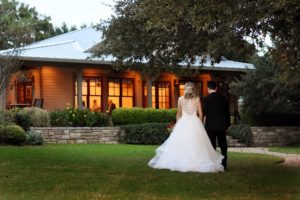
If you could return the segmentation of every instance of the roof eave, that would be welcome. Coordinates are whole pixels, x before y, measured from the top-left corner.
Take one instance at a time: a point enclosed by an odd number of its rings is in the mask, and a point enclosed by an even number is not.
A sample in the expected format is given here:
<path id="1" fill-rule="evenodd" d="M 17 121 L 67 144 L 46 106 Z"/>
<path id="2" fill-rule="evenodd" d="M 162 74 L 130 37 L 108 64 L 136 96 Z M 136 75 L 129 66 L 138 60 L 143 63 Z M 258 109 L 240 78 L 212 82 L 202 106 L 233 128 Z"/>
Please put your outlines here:
<path id="1" fill-rule="evenodd" d="M 250 69 L 248 68 L 236 68 L 220 67 L 200 67 L 200 69 L 214 71 L 227 71 L 242 72 L 246 72 Z"/>
<path id="2" fill-rule="evenodd" d="M 21 56 L 20 55 L 19 60 L 24 61 L 31 61 L 52 62 L 59 62 L 70 63 L 87 64 L 101 64 L 110 65 L 113 63 L 110 61 L 95 60 L 89 59 L 75 59 L 57 58 L 53 58 L 35 57 L 25 57 Z"/>
<path id="3" fill-rule="evenodd" d="M 111 65 L 114 63 L 111 61 L 100 60 L 84 59 L 74 59 L 58 58 L 54 58 L 36 57 L 30 57 L 18 56 L 19 60 L 23 61 L 46 62 L 56 62 L 63 63 L 61 62 L 68 63 L 87 64 L 98 64 L 107 65 Z M 193 69 L 197 69 L 211 71 L 222 71 L 241 72 L 246 72 L 250 69 L 248 68 L 238 68 L 220 67 L 202 67 L 194 66 L 190 68 Z"/>

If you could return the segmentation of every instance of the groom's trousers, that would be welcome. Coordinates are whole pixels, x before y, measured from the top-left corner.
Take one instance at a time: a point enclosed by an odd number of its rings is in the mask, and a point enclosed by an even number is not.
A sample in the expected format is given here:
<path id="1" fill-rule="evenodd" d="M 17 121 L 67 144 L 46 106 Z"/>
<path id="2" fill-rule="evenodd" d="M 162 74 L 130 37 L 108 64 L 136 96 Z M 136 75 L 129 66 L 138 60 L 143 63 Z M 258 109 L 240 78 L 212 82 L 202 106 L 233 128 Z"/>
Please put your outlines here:
<path id="1" fill-rule="evenodd" d="M 223 161 L 222 159 L 222 164 L 224 167 L 225 169 L 227 166 L 227 146 L 226 135 L 226 131 L 207 131 L 208 135 L 214 149 L 216 149 L 217 145 L 216 144 L 216 139 L 218 142 L 218 146 L 220 147 L 221 151 L 221 153 L 224 157 Z"/>

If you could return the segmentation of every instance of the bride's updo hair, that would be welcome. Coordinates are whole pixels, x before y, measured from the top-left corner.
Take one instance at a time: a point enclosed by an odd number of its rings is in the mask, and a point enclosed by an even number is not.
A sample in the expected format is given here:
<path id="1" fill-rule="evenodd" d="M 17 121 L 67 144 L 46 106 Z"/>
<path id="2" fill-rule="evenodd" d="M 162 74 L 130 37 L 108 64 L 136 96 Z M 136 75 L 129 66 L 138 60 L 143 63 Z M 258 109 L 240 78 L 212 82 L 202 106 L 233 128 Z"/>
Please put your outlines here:
<path id="1" fill-rule="evenodd" d="M 184 97 L 187 99 L 195 98 L 196 96 L 195 87 L 193 83 L 191 82 L 186 82 L 184 86 Z"/>

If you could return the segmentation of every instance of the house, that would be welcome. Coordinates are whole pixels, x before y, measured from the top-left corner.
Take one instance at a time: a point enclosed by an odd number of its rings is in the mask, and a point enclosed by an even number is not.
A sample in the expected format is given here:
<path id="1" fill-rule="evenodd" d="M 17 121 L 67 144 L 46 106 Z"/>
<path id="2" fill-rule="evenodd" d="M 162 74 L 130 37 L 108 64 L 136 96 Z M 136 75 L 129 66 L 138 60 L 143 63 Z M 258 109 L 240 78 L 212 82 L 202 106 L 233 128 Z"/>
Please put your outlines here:
<path id="1" fill-rule="evenodd" d="M 220 90 L 225 94 L 230 101 L 232 114 L 237 110 L 237 98 L 228 93 L 228 82 L 246 72 L 247 68 L 253 67 L 251 64 L 227 60 L 223 58 L 220 63 L 216 63 L 212 68 L 209 61 L 201 69 L 199 63 L 195 63 L 191 68 L 199 71 L 191 77 L 180 77 L 175 74 L 169 73 L 162 74 L 158 79 L 153 82 L 148 80 L 144 80 L 140 73 L 135 71 L 127 71 L 117 72 L 113 70 L 112 65 L 113 58 L 109 56 L 103 59 L 90 59 L 89 49 L 101 40 L 101 32 L 89 27 L 67 33 L 37 42 L 19 49 L 19 58 L 23 63 L 21 70 L 12 76 L 11 80 L 1 101 L 6 107 L 31 105 L 35 99 L 43 99 L 43 108 L 50 111 L 65 108 L 67 104 L 74 106 L 92 108 L 96 106 L 104 113 L 108 107 L 108 100 L 110 99 L 115 103 L 117 107 L 150 107 L 164 109 L 177 107 L 177 100 L 179 96 L 183 94 L 183 89 L 185 81 L 193 81 L 196 85 L 199 91 L 199 95 L 203 98 L 207 93 L 206 83 L 210 80 L 217 80 Z M 6 54 L 3 50 L 0 54 Z"/>

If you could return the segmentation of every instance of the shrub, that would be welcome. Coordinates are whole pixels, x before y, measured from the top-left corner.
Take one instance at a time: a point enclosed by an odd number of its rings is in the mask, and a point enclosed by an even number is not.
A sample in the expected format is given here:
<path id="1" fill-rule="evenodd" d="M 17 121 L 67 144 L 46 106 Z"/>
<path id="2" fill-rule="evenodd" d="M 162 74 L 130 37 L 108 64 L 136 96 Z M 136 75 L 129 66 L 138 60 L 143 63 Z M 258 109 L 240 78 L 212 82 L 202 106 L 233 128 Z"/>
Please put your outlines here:
<path id="1" fill-rule="evenodd" d="M 261 114 L 254 113 L 244 110 L 241 114 L 241 120 L 243 124 L 248 124 L 252 126 L 298 126 L 300 123 L 300 114 L 274 113 L 276 112 L 270 113 L 259 113 Z"/>
<path id="2" fill-rule="evenodd" d="M 174 121 L 176 118 L 176 109 L 171 109 L 167 110 L 167 109 L 139 108 L 120 108 L 112 111 L 112 120 L 114 125 L 136 124 L 149 123 L 155 122 L 160 123 L 168 123 Z"/>
<path id="3" fill-rule="evenodd" d="M 252 116 L 253 122 L 252 124 L 256 126 L 298 126 L 300 123 L 300 114 L 296 114 L 278 113 L 262 113 L 258 115 L 257 114 L 253 114 Z"/>
<path id="4" fill-rule="evenodd" d="M 7 124 L 6 115 L 6 111 L 4 111 L 0 110 L 0 124 Z"/>
<path id="5" fill-rule="evenodd" d="M 93 123 L 92 126 L 97 127 L 104 126 L 108 126 L 110 123 L 110 117 L 105 114 L 97 112 L 98 113 L 94 113 L 90 112 L 90 113 L 94 114 L 94 118 L 92 119 L 95 119 L 94 125 Z M 87 121 L 88 123 L 88 118 L 86 119 Z"/>
<path id="6" fill-rule="evenodd" d="M 29 130 L 31 131 L 27 132 L 26 137 L 26 144 L 33 145 L 39 145 L 43 144 L 43 139 L 42 134 L 33 130 Z"/>
<path id="7" fill-rule="evenodd" d="M 232 125 L 230 126 L 228 131 L 228 135 L 232 136 L 234 139 L 238 139 L 238 141 L 242 143 L 247 143 L 245 144 L 250 145 L 251 143 L 252 133 L 249 125 L 244 124 L 240 124 L 238 125 Z"/>
<path id="8" fill-rule="evenodd" d="M 11 124 L 15 123 L 15 117 L 16 113 L 21 109 L 11 109 L 7 111 L 0 111 L 0 124 Z"/>
<path id="9" fill-rule="evenodd" d="M 124 140 L 124 142 L 130 144 L 160 144 L 164 142 L 168 137 L 169 136 L 169 132 L 167 130 L 167 123 L 146 123 L 142 124 L 136 124 L 124 125 L 120 127 L 125 131 Z"/>
<path id="10" fill-rule="evenodd" d="M 20 126 L 26 131 L 29 131 L 31 125 L 31 123 L 32 125 L 31 120 L 29 115 L 30 114 L 22 110 L 18 111 L 15 115 L 15 123 Z"/>
<path id="11" fill-rule="evenodd" d="M 0 143 L 8 144 L 12 144 L 19 145 L 25 142 L 26 140 L 26 133 L 20 126 L 16 125 L 4 125 L 0 127 Z"/>
<path id="12" fill-rule="evenodd" d="M 68 112 L 67 114 L 66 110 L 55 110 L 50 113 L 50 124 L 51 126 L 55 126 L 62 127 L 71 126 L 71 124 L 69 124 L 68 116 Z"/>
<path id="13" fill-rule="evenodd" d="M 50 122 L 51 126 L 63 126 L 61 127 L 72 126 L 79 127 L 79 126 L 83 127 L 88 126 L 88 127 L 103 126 L 108 126 L 109 124 L 109 116 L 103 113 L 95 113 L 90 111 L 86 109 L 82 110 L 73 108 L 68 108 L 61 110 L 57 110 L 50 113 Z"/>
<path id="14" fill-rule="evenodd" d="M 48 111 L 45 110 L 40 108 L 34 107 L 27 107 L 29 108 L 24 108 L 22 112 L 23 112 L 27 113 L 30 119 L 31 125 L 35 127 L 46 127 L 50 125 L 50 116 L 48 112 Z"/>

